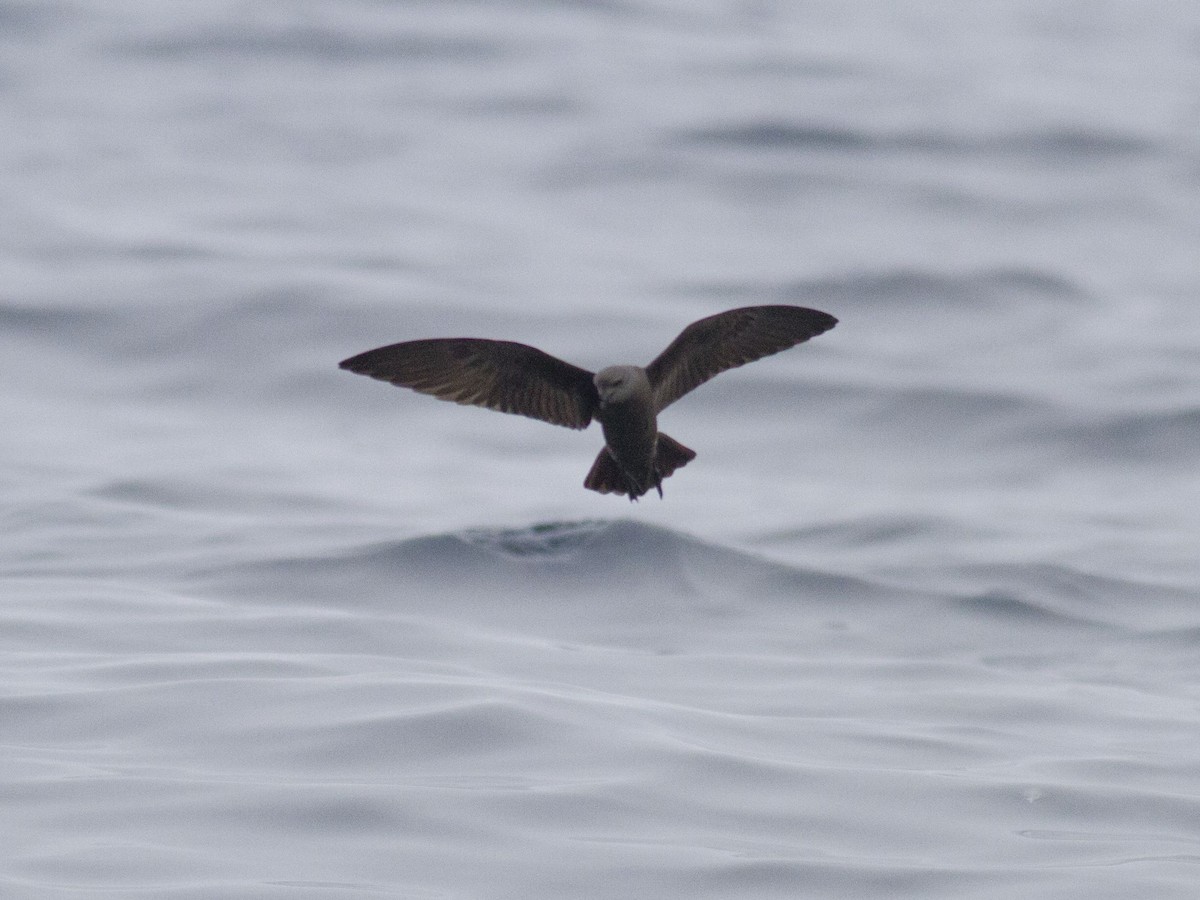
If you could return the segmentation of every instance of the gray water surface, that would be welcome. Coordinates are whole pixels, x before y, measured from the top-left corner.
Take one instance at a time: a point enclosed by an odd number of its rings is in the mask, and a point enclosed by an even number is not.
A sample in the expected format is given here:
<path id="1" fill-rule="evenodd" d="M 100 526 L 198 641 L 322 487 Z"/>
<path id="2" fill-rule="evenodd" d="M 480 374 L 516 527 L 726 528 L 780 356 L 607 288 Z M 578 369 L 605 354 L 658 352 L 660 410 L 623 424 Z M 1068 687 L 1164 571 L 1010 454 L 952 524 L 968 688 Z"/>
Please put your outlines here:
<path id="1" fill-rule="evenodd" d="M 1200 7 L 1179 2 L 814 2 L 192 3 L 0 1 L 0 534 L 0 897 L 11 898 L 989 898 L 1195 898 L 1200 858 Z M 526 341 L 584 367 L 651 360 L 689 321 L 733 306 L 789 302 L 829 310 L 840 326 L 799 349 L 720 377 L 666 411 L 660 426 L 699 455 L 637 506 L 581 488 L 602 437 L 434 401 L 337 370 L 338 360 L 379 344 L 420 337 L 474 336 Z"/>

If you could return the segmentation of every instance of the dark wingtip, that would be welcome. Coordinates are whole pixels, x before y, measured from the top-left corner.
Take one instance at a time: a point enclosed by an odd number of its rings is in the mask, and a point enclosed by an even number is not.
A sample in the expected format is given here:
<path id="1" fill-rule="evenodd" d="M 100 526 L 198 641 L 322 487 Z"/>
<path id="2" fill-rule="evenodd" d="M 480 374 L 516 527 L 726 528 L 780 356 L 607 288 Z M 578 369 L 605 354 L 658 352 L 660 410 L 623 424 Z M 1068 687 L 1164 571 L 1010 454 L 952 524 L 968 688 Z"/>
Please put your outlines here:
<path id="1" fill-rule="evenodd" d="M 838 319 L 830 314 L 819 310 L 797 307 L 796 309 L 802 310 L 804 314 L 802 321 L 806 333 L 802 339 L 804 341 L 814 338 L 831 330 L 839 323 Z"/>
<path id="2" fill-rule="evenodd" d="M 372 351 L 368 351 L 345 359 L 338 363 L 338 368 L 360 374 L 364 372 L 365 368 L 363 365 L 364 357 L 368 356 Z"/>
<path id="3" fill-rule="evenodd" d="M 839 320 L 831 314 L 818 310 L 811 309 L 806 311 L 811 314 L 810 319 L 810 324 L 814 331 L 814 336 L 821 334 L 832 329 L 838 324 Z"/>
<path id="4" fill-rule="evenodd" d="M 387 363 L 386 355 L 380 351 L 390 351 L 391 347 L 382 347 L 366 351 L 345 359 L 338 363 L 339 368 L 353 373 L 371 377 L 384 377 L 378 374 L 381 370 L 381 363 Z"/>

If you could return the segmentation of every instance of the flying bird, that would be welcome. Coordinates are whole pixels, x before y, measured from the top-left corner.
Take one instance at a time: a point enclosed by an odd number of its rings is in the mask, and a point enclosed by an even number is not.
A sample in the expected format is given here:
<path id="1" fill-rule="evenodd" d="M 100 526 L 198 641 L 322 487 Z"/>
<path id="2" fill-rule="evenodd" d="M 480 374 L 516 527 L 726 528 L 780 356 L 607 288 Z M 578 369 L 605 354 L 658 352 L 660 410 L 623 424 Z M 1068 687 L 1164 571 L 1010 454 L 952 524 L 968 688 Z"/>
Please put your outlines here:
<path id="1" fill-rule="evenodd" d="M 655 488 L 662 497 L 662 480 L 695 458 L 696 453 L 657 429 L 657 415 L 669 405 L 719 373 L 785 350 L 833 328 L 838 319 L 824 312 L 796 306 L 770 305 L 733 309 L 692 322 L 649 366 L 613 365 L 594 374 L 527 345 L 507 341 L 467 338 L 413 340 L 375 348 L 342 361 L 339 367 L 442 399 L 525 416 L 574 429 L 585 429 L 594 419 L 600 422 L 605 442 L 584 482 L 585 488 L 604 494 L 624 494 L 634 501 Z"/>

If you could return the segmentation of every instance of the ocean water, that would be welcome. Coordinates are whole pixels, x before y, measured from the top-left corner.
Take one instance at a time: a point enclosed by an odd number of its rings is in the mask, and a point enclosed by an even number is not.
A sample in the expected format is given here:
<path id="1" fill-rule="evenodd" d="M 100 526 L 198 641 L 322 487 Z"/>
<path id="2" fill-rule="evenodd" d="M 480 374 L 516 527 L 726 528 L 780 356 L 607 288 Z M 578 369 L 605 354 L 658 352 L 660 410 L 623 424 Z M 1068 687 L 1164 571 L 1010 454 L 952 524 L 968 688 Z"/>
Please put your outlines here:
<path id="1" fill-rule="evenodd" d="M 152 2 L 145 0 L 0 1 L 0 821 L 0 898 L 990 898 L 1189 898 L 1200 887 L 1200 6 L 1168 0 L 621 2 Z M 637 505 L 581 488 L 601 437 L 436 401 L 337 370 L 338 360 L 383 343 L 427 336 L 479 336 L 525 341 L 587 368 L 652 359 L 689 321 L 733 306 L 784 302 L 826 309 L 842 321 L 811 344 L 717 378 L 664 413 L 660 426 L 699 456 Z"/>

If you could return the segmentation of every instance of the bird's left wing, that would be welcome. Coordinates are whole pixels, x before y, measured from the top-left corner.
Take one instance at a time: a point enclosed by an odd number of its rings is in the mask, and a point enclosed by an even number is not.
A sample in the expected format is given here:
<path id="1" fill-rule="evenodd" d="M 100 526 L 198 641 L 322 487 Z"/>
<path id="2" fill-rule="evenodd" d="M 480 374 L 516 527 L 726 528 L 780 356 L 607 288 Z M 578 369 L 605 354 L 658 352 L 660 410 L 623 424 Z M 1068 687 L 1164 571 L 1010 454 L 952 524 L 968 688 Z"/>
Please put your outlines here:
<path id="1" fill-rule="evenodd" d="M 823 312 L 798 306 L 768 305 L 734 309 L 699 320 L 688 326 L 646 369 L 654 394 L 657 410 L 660 411 L 693 389 L 722 372 L 784 350 L 829 330 L 837 324 L 837 318 Z"/>
<path id="2" fill-rule="evenodd" d="M 340 362 L 341 368 L 447 400 L 520 415 L 571 428 L 587 428 L 599 403 L 592 373 L 558 359 L 530 346 L 514 342 L 464 338 L 414 340 L 376 348 Z"/>

